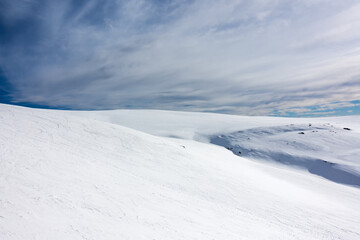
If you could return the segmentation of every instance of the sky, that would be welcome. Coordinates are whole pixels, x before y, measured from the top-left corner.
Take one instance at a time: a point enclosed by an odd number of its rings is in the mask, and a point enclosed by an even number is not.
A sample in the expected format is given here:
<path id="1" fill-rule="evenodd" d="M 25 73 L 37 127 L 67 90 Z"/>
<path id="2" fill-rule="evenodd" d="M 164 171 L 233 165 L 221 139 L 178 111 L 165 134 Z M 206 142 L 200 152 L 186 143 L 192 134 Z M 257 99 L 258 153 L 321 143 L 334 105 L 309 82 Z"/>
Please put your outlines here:
<path id="1" fill-rule="evenodd" d="M 84 110 L 115 109 L 154 109 L 214 112 L 247 115 L 302 116 L 360 115 L 360 2 L 356 0 L 233 0 L 229 1 L 197 0 L 61 0 L 0 0 L 0 102 L 35 107 Z"/>

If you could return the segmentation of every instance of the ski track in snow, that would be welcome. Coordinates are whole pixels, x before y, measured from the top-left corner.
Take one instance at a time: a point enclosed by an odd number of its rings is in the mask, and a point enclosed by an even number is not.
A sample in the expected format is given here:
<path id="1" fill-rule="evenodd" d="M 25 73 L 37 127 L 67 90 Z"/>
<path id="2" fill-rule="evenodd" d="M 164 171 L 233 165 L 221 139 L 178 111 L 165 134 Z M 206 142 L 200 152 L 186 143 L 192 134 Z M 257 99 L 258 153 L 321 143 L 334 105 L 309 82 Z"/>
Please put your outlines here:
<path id="1" fill-rule="evenodd" d="M 273 164 L 272 153 L 284 151 L 292 157 L 310 157 L 327 161 L 350 174 L 358 174 L 359 117 L 314 119 L 292 119 L 261 117 L 242 117 L 225 115 L 141 110 L 135 111 L 78 112 L 31 109 L 0 104 L 0 239 L 193 239 L 360 239 L 360 191 L 358 187 L 339 183 L 310 173 L 302 168 Z M 256 148 L 266 153 L 262 161 L 258 155 L 245 154 L 244 149 Z M 241 147 L 244 153 L 238 157 L 223 147 Z M 228 141 L 220 146 L 208 143 L 218 138 Z M 350 127 L 351 131 L 345 131 L 342 127 Z M 310 120 L 313 127 L 306 126 Z M 336 134 L 329 131 L 336 128 Z M 306 134 L 297 134 L 302 130 Z M 300 144 L 291 144 L 296 140 Z"/>

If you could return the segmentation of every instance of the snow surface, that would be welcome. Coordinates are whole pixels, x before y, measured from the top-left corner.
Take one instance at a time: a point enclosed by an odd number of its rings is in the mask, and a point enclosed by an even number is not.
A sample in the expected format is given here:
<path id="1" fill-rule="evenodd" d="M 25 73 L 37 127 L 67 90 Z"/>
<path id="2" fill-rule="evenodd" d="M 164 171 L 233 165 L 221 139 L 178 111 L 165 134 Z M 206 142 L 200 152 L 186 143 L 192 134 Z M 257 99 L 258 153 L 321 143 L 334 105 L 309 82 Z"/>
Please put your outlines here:
<path id="1" fill-rule="evenodd" d="M 303 168 L 309 172 L 335 182 L 360 187 L 360 116 L 321 118 L 286 118 L 238 116 L 218 114 L 163 111 L 155 110 L 117 110 L 113 111 L 73 112 L 72 114 L 126 126 L 155 135 L 209 142 L 226 147 L 235 154 L 256 160 L 267 160 L 293 167 Z"/>
<path id="2" fill-rule="evenodd" d="M 235 154 L 249 158 L 259 160 L 268 160 L 294 167 L 299 167 L 307 170 L 311 173 L 318 175 L 335 182 L 356 186 L 360 187 L 360 141 L 359 134 L 352 131 L 334 127 L 329 124 L 305 125 L 294 125 L 296 124 L 274 127 L 267 127 L 257 128 L 239 131 L 229 134 L 215 136 L 210 139 L 212 143 L 224 146 Z"/>
<path id="3" fill-rule="evenodd" d="M 126 110 L 86 112 L 39 110 L 0 104 L 0 239 L 220 239 L 360 239 L 360 189 L 357 184 L 341 183 L 317 174 L 311 174 L 305 166 L 278 163 L 271 157 L 275 147 L 295 158 L 300 157 L 327 161 L 348 173 L 358 177 L 360 128 L 359 117 L 312 119 L 298 119 L 259 117 L 246 117 L 215 114 L 141 110 Z M 224 147 L 236 147 L 244 149 L 256 148 L 264 152 L 264 159 L 255 154 L 244 157 L 236 155 Z M 220 138 L 227 140 L 220 146 L 210 144 Z M 292 143 L 299 140 L 299 146 Z M 349 126 L 350 131 L 342 129 Z M 297 134 L 301 130 L 306 134 Z"/>

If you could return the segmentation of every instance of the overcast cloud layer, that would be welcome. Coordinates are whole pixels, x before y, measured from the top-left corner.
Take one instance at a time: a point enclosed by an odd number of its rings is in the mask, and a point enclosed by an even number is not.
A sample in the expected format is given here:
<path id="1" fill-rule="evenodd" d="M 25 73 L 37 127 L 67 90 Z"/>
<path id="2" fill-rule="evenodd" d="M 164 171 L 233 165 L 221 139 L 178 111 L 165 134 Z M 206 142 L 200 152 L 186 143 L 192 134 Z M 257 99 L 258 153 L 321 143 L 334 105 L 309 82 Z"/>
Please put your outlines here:
<path id="1" fill-rule="evenodd" d="M 249 115 L 297 115 L 337 113 L 338 109 L 348 109 L 348 113 L 360 108 L 360 1 L 309 0 L 197 1 L 177 0 L 173 1 L 147 0 L 122 1 L 110 0 L 45 1 L 39 0 L 1 0 L 0 5 L 0 62 L 2 79 L 0 92 L 7 102 L 32 104 L 57 108 L 84 109 L 147 108 L 180 110 L 224 112 Z"/>

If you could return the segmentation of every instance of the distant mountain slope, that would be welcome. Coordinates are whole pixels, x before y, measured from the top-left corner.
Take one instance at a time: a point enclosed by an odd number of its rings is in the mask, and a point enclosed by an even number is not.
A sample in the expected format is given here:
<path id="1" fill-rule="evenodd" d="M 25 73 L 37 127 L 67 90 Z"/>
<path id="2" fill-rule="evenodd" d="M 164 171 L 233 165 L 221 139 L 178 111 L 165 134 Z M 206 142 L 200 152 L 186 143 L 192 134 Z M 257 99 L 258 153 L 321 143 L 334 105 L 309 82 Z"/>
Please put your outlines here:
<path id="1" fill-rule="evenodd" d="M 152 110 L 114 110 L 110 111 L 94 111 L 72 112 L 71 114 L 127 126 L 136 129 L 160 136 L 166 136 L 187 139 L 192 139 L 203 142 L 210 142 L 227 148 L 237 155 L 257 160 L 270 160 L 275 163 L 279 163 L 291 167 L 295 167 L 304 169 L 311 173 L 338 183 L 360 187 L 360 116 L 335 117 L 323 118 L 292 118 L 239 116 L 209 113 L 199 113 Z"/>
<path id="2" fill-rule="evenodd" d="M 63 111 L 64 113 L 97 120 L 125 126 L 159 136 L 170 136 L 187 139 L 193 139 L 207 142 L 210 140 L 210 136 L 218 134 L 229 133 L 236 131 L 250 129 L 260 127 L 273 127 L 294 124 L 329 124 L 339 128 L 348 127 L 354 131 L 360 133 L 360 116 L 331 117 L 321 118 L 288 118 L 274 117 L 252 116 L 243 116 L 209 113 L 185 112 L 154 110 L 110 110 L 106 111 Z"/>
<path id="3" fill-rule="evenodd" d="M 309 172 L 323 177 L 334 182 L 360 187 L 360 134 L 346 128 L 337 128 L 329 124 L 311 124 L 307 125 L 301 124 L 292 124 L 283 126 L 254 128 L 211 137 L 211 142 L 218 145 L 223 146 L 230 150 L 235 154 L 241 156 L 262 161 L 271 161 L 293 167 L 297 167 L 305 169 Z"/>
<path id="4" fill-rule="evenodd" d="M 236 156 L 222 147 L 190 140 L 159 137 L 100 120 L 94 120 L 87 116 L 71 112 L 48 110 L 37 110 L 0 104 L 0 239 L 158 239 L 360 239 L 360 189 L 334 183 L 302 171 L 252 161 Z M 173 126 L 175 137 L 192 131 L 183 130 L 183 125 L 170 118 L 161 120 Z M 147 113 L 138 111 L 144 122 L 149 118 L 148 130 L 155 124 Z"/>

